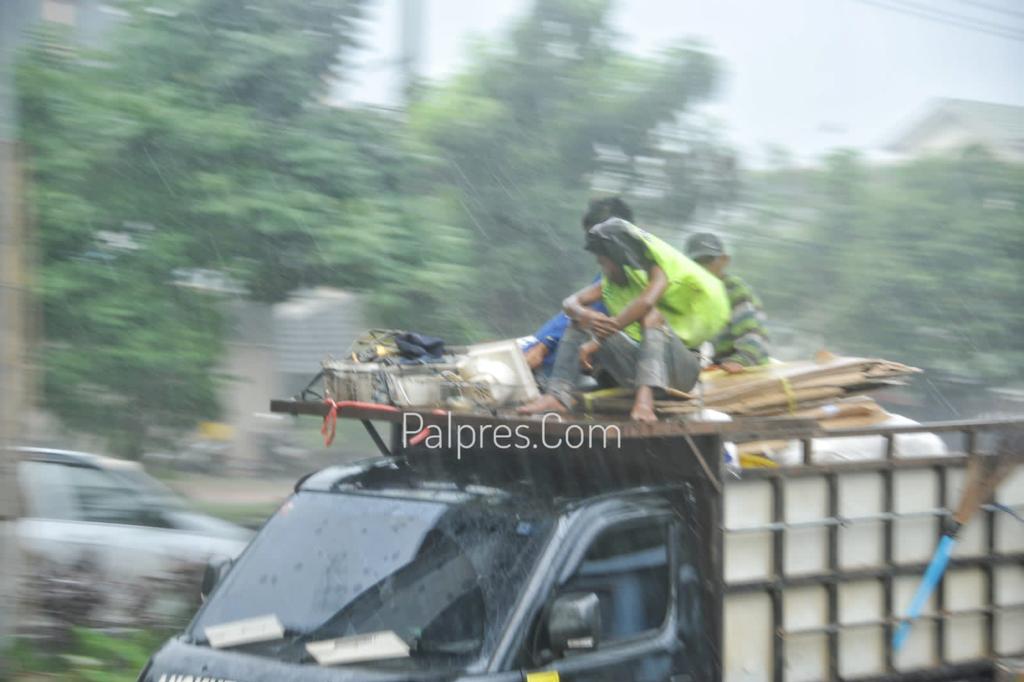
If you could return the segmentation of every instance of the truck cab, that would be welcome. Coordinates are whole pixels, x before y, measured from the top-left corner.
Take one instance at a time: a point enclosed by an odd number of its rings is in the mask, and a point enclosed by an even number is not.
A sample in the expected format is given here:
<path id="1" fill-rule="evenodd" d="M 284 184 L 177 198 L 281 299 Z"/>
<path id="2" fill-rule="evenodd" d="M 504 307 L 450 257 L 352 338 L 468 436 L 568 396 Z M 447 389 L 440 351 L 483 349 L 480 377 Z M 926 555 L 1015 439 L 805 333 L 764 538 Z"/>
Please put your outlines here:
<path id="1" fill-rule="evenodd" d="M 715 635 L 718 631 L 714 555 L 700 535 L 713 526 L 713 510 L 701 507 L 700 482 L 656 480 L 652 471 L 622 463 L 622 471 L 600 471 L 584 458 L 493 456 L 478 452 L 454 458 L 448 453 L 422 453 L 370 459 L 359 464 L 327 468 L 304 479 L 215 588 L 187 630 L 157 653 L 142 679 L 155 682 L 186 677 L 237 680 L 505 680 L 622 681 L 708 680 L 716 677 Z M 345 642 L 384 632 L 409 646 L 406 654 L 374 659 L 372 650 L 352 652 L 352 663 L 321 666 L 306 645 L 326 641 Z M 284 628 L 280 638 L 221 649 L 210 646 L 206 628 L 274 615 Z"/>

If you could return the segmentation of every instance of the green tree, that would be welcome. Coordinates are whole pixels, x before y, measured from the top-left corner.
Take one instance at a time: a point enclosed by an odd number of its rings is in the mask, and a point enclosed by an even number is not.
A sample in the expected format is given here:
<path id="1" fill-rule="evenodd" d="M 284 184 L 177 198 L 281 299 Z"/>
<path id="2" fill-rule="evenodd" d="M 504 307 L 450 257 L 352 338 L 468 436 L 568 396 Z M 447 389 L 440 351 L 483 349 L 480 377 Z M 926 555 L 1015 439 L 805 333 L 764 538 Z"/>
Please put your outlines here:
<path id="1" fill-rule="evenodd" d="M 120 453 L 137 455 L 150 426 L 182 427 L 216 415 L 216 369 L 223 341 L 221 314 L 212 297 L 176 286 L 188 270 L 209 269 L 224 274 L 258 300 L 276 301 L 305 284 L 371 285 L 375 273 L 387 270 L 389 244 L 400 224 L 399 211 L 388 199 L 398 182 L 393 123 L 363 111 L 342 112 L 323 105 L 329 75 L 343 76 L 344 58 L 356 43 L 362 0 L 254 0 L 189 0 L 176 4 L 173 12 L 155 12 L 148 2 L 129 0 L 121 5 L 128 12 L 108 50 L 95 54 L 56 52 L 51 48 L 68 37 L 47 33 L 22 61 L 18 84 L 39 250 L 45 348 L 41 351 L 46 404 L 72 426 L 112 436 Z"/>
<path id="2" fill-rule="evenodd" d="M 763 292 L 770 317 L 805 334 L 822 337 L 831 349 L 844 353 L 884 356 L 937 372 L 976 377 L 997 384 L 1024 380 L 1024 310 L 1018 304 L 1024 294 L 1024 205 L 1024 167 L 998 161 L 982 149 L 969 149 L 956 156 L 917 159 L 895 165 L 870 166 L 848 151 L 831 155 L 820 170 L 776 170 L 752 179 L 745 197 L 746 217 L 733 226 L 740 242 L 740 267 Z"/>
<path id="3" fill-rule="evenodd" d="M 713 93 L 717 73 L 713 59 L 695 46 L 676 47 L 655 58 L 631 57 L 610 25 L 611 2 L 604 0 L 551 0 L 535 3 L 498 44 L 478 47 L 465 70 L 447 82 L 424 90 L 408 117 L 414 150 L 426 159 L 408 183 L 409 195 L 425 197 L 418 205 L 424 231 L 403 261 L 403 280 L 390 287 L 385 305 L 390 320 L 414 321 L 424 329 L 470 337 L 524 335 L 555 310 L 562 297 L 587 283 L 597 268 L 582 248 L 580 216 L 588 198 L 603 189 L 625 194 L 638 205 L 638 222 L 645 227 L 677 227 L 690 218 L 700 203 L 724 200 L 731 175 L 731 160 L 700 126 L 687 125 L 681 114 Z"/>

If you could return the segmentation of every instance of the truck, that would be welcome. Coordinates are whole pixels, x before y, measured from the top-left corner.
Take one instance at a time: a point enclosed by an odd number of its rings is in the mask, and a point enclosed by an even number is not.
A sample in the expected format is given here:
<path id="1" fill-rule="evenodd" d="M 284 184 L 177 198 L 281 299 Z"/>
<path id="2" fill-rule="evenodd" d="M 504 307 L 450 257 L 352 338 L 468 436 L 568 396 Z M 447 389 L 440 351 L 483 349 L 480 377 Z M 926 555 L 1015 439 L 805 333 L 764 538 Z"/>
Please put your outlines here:
<path id="1" fill-rule="evenodd" d="M 991 434 L 1024 425 L 1021 421 L 965 421 L 830 431 L 829 438 L 876 436 L 887 444 L 884 458 L 821 465 L 812 454 L 821 427 L 814 421 L 783 418 L 738 419 L 727 423 L 668 421 L 646 424 L 590 419 L 512 417 L 330 405 L 312 401 L 274 401 L 274 412 L 334 417 L 362 420 L 381 453 L 307 474 L 237 560 L 211 560 L 203 582 L 204 603 L 186 629 L 156 652 L 140 675 L 140 682 L 230 681 L 505 682 L 763 682 L 1005 679 L 1024 650 L 1024 473 L 1018 468 L 963 530 L 944 576 L 898 654 L 889 644 L 964 483 L 966 463 L 985 454 Z M 805 449 L 802 466 L 736 470 L 723 463 L 726 442 L 795 439 Z M 934 457 L 899 457 L 899 438 L 926 431 L 964 442 L 956 452 Z"/>

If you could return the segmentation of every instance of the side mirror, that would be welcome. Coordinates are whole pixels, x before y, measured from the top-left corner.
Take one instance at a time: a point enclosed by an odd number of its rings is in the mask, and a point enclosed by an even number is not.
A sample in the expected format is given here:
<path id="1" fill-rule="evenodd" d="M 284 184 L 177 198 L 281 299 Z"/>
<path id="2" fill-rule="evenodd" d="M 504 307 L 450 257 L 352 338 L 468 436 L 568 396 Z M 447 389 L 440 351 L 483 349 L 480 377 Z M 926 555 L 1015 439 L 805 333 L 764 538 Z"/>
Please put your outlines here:
<path id="1" fill-rule="evenodd" d="M 571 652 L 592 650 L 597 648 L 601 631 L 601 618 L 599 598 L 594 592 L 572 592 L 557 596 L 550 609 L 547 622 L 548 638 L 552 654 L 559 658 Z"/>
<path id="2" fill-rule="evenodd" d="M 200 593 L 201 598 L 204 603 L 219 582 L 220 582 L 230 569 L 233 563 L 233 560 L 222 555 L 212 555 L 208 560 L 204 572 L 201 584 Z"/>

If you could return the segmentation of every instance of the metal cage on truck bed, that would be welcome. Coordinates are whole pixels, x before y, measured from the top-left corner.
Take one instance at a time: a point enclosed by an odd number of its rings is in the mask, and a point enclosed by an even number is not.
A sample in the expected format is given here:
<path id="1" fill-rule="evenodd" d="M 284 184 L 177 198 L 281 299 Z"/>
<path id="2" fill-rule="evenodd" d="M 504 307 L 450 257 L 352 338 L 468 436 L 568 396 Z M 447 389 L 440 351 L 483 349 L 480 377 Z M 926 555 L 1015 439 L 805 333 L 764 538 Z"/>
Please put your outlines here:
<path id="1" fill-rule="evenodd" d="M 749 470 L 724 488 L 724 607 L 725 679 L 786 681 L 892 679 L 990 679 L 994 658 L 1024 656 L 1024 525 L 1012 515 L 991 505 L 960 531 L 960 540 L 944 577 L 898 656 L 890 646 L 893 630 L 909 601 L 942 533 L 942 522 L 956 505 L 968 455 L 976 452 L 980 434 L 1007 424 L 1002 422 L 964 422 L 904 427 L 871 428 L 828 433 L 829 437 L 876 435 L 886 439 L 886 459 Z M 926 431 L 964 434 L 964 452 L 938 457 L 899 459 L 895 456 L 898 435 Z M 996 502 L 1012 510 L 1024 510 L 1024 469 L 1019 468 L 997 491 Z M 804 438 L 805 450 L 814 442 Z"/>
<path id="2" fill-rule="evenodd" d="M 709 589 L 717 596 L 718 614 L 708 621 L 708 635 L 721 655 L 717 677 L 728 682 L 777 682 L 917 680 L 992 680 L 996 659 L 1024 656 L 1024 525 L 1013 515 L 1024 511 L 1024 467 L 1005 480 L 994 501 L 960 531 L 959 542 L 946 573 L 899 655 L 893 653 L 890 640 L 942 533 L 943 522 L 957 502 L 969 457 L 980 453 L 985 434 L 1007 427 L 1022 428 L 1023 421 L 970 421 L 825 431 L 814 421 L 787 419 L 749 419 L 726 423 L 668 421 L 651 425 L 606 421 L 622 426 L 622 448 L 592 452 L 594 459 L 630 463 L 631 479 L 619 485 L 663 484 L 674 477 L 702 478 L 705 509 L 718 520 L 705 539 L 715 579 Z M 357 408 L 340 411 L 339 417 L 362 420 L 384 455 L 412 455 L 401 435 L 402 419 L 413 413 L 426 424 L 508 424 L 539 428 L 538 420 L 480 415 L 451 415 L 412 411 L 378 412 Z M 804 465 L 744 470 L 738 476 L 726 470 L 721 457 L 724 441 L 793 440 L 803 443 Z M 816 464 L 812 456 L 816 437 L 832 438 L 874 436 L 885 440 L 884 458 Z M 896 447 L 901 435 L 925 432 L 964 437 L 961 452 L 931 457 L 901 458 Z M 274 401 L 273 411 L 328 416 L 331 408 L 323 403 Z M 382 438 L 370 420 L 390 422 L 391 439 Z M 539 450 L 526 457 L 564 454 Z M 571 471 L 587 476 L 585 468 Z"/>

